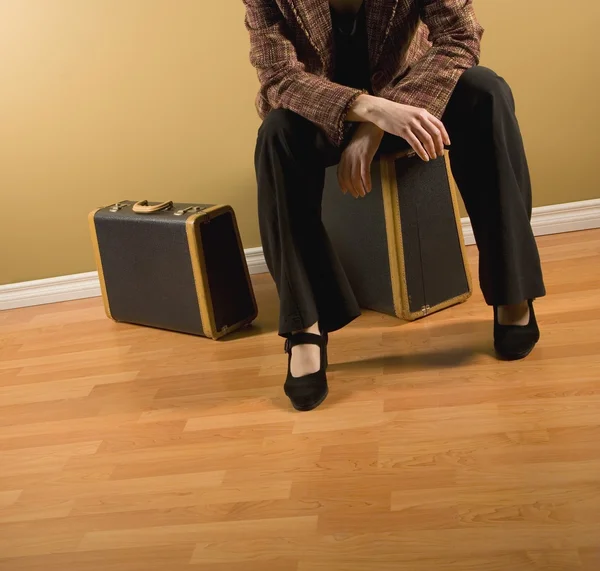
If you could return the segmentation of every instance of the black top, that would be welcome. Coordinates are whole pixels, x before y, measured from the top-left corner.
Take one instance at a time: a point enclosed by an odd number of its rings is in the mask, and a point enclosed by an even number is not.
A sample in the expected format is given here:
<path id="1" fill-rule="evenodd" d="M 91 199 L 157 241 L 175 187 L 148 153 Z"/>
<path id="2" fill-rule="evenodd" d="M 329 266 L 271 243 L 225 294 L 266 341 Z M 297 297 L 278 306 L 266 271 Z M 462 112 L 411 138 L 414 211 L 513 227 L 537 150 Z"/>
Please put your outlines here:
<path id="1" fill-rule="evenodd" d="M 331 15 L 334 35 L 335 55 L 335 67 L 334 82 L 353 88 L 371 90 L 369 56 L 365 3 L 364 0 L 357 14 L 340 14 L 331 7 Z"/>

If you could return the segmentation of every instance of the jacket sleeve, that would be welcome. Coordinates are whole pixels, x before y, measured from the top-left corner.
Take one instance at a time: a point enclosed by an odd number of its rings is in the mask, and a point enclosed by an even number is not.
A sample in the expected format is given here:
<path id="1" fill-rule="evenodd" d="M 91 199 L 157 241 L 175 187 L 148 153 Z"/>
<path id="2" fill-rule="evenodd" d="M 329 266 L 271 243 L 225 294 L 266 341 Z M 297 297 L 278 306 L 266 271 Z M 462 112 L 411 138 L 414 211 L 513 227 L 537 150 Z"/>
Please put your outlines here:
<path id="1" fill-rule="evenodd" d="M 286 23 L 274 0 L 243 0 L 246 7 L 245 23 L 250 36 L 250 61 L 257 70 L 261 88 L 260 95 L 272 109 L 282 108 L 290 110 L 304 117 L 322 128 L 330 140 L 338 146 L 342 143 L 346 130 L 346 117 L 354 101 L 363 92 L 336 84 L 323 77 L 307 72 L 303 63 L 298 60 L 296 49 L 286 34 Z"/>
<path id="2" fill-rule="evenodd" d="M 471 0 L 418 0 L 421 4 L 420 19 L 429 27 L 429 40 L 433 45 L 425 54 L 412 65 L 407 75 L 399 82 L 388 86 L 379 93 L 383 97 L 401 103 L 427 109 L 431 113 L 440 119 L 445 109 L 462 73 L 479 63 L 481 37 L 483 30 L 476 18 Z"/>

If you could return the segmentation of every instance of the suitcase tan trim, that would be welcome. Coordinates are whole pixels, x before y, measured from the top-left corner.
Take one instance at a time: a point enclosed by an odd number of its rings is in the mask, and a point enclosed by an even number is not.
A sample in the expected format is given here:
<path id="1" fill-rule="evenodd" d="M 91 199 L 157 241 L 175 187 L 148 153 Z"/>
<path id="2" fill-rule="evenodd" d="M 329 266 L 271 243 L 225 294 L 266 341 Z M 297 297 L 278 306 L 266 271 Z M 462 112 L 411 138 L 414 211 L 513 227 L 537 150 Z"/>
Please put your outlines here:
<path id="1" fill-rule="evenodd" d="M 189 216 L 186 221 L 186 230 L 198 302 L 204 335 L 209 338 L 216 339 L 216 331 L 213 308 L 207 274 L 201 270 L 205 265 L 205 259 L 203 246 L 201 237 L 201 233 L 197 230 L 200 223 L 210 215 L 217 207 L 213 207 L 199 213 Z"/>
<path id="2" fill-rule="evenodd" d="M 258 307 L 246 259 L 244 253 L 243 245 L 237 222 L 237 218 L 232 207 L 228 207 L 233 219 L 239 249 L 242 254 L 242 259 L 246 277 L 248 284 L 254 310 L 251 316 L 236 324 L 228 328 L 228 332 L 240 328 L 253 322 L 258 317 Z"/>
<path id="3" fill-rule="evenodd" d="M 452 173 L 449 152 L 445 151 L 444 155 L 453 204 L 457 229 L 464 263 L 464 265 L 469 291 L 461 296 L 459 301 L 466 301 L 472 294 L 473 288 L 472 277 L 468 261 L 466 248 L 460 215 L 458 200 L 459 189 L 458 188 Z"/>
<path id="4" fill-rule="evenodd" d="M 413 321 L 465 301 L 472 296 L 472 279 L 466 256 L 466 250 L 459 213 L 457 198 L 457 187 L 450 168 L 449 155 L 447 151 L 444 152 L 444 157 L 459 239 L 467 281 L 468 291 L 458 296 L 431 307 L 427 307 L 426 311 L 421 310 L 411 313 L 408 297 L 408 290 L 404 260 L 404 246 L 402 236 L 401 216 L 399 211 L 398 190 L 395 163 L 397 159 L 406 157 L 414 154 L 409 151 L 404 151 L 381 159 L 381 173 L 385 221 L 388 229 L 393 228 L 393 232 L 387 231 L 389 260 L 392 279 L 392 291 L 396 316 L 407 321 Z"/>
<path id="5" fill-rule="evenodd" d="M 392 237 L 395 243 L 389 252 L 390 258 L 390 267 L 393 273 L 392 284 L 396 317 L 408 321 L 413 321 L 425 316 L 424 311 L 411 312 L 408 296 L 408 290 L 404 257 L 404 246 L 402 234 L 402 225 L 399 208 L 398 189 L 395 162 L 398 158 L 402 158 L 412 154 L 408 152 L 403 152 L 386 159 L 382 164 L 387 163 L 386 171 L 382 173 L 384 184 L 384 196 L 387 194 L 390 205 L 386 208 L 386 201 L 384 197 L 384 205 L 386 221 L 394 229 L 393 233 L 388 232 L 388 241 Z M 399 272 L 395 272 L 396 268 L 399 268 Z M 399 275 L 400 280 L 394 278 Z M 428 313 L 434 312 L 431 308 Z M 392 257 L 397 258 L 393 262 Z"/>
<path id="6" fill-rule="evenodd" d="M 97 208 L 88 215 L 88 220 L 94 257 L 98 273 L 104 307 L 107 317 L 114 320 L 111 313 L 103 269 L 99 246 L 98 238 L 95 223 L 95 214 L 104 208 Z"/>
<path id="7" fill-rule="evenodd" d="M 226 205 L 216 205 L 188 217 L 186 224 L 186 230 L 191 257 L 193 271 L 204 333 L 206 337 L 216 340 L 252 322 L 257 317 L 258 309 L 246 261 L 243 259 L 246 276 L 250 290 L 254 309 L 253 315 L 237 323 L 228 326 L 219 331 L 216 326 L 214 311 L 207 273 L 201 269 L 206 267 L 201 234 L 198 230 L 200 225 L 210 219 L 227 213 L 231 214 L 233 220 L 240 252 L 243 252 L 241 239 L 235 213 L 231 207 Z"/>
<path id="8" fill-rule="evenodd" d="M 394 309 L 395 315 L 401 319 L 404 314 L 403 307 L 408 307 L 408 299 L 405 306 L 406 285 L 402 238 L 400 224 L 400 218 L 398 210 L 398 201 L 394 199 L 394 194 L 397 190 L 395 163 L 395 157 L 386 157 L 381 159 L 380 163 L 385 224 L 388 230 L 386 233 L 388 246 L 388 252 Z"/>

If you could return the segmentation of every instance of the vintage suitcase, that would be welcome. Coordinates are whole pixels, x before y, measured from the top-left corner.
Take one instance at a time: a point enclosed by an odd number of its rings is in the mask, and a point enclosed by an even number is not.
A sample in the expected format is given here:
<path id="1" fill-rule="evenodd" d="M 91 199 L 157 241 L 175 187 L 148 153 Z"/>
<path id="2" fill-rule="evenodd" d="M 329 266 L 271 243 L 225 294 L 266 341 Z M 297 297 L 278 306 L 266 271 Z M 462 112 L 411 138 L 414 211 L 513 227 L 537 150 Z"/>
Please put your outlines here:
<path id="1" fill-rule="evenodd" d="M 374 161 L 371 175 L 374 190 L 363 199 L 356 199 L 341 192 L 337 180 L 336 167 L 327 168 L 323 205 L 323 221 L 361 307 L 383 312 L 407 320 L 414 320 L 468 299 L 472 290 L 470 273 L 465 258 L 464 244 L 457 203 L 456 187 L 450 171 L 448 155 L 426 163 L 412 153 L 404 152 Z"/>
<path id="2" fill-rule="evenodd" d="M 231 207 L 220 205 L 176 204 L 169 202 L 158 204 L 144 202 L 125 201 L 96 210 L 89 215 L 90 228 L 106 312 L 114 320 L 199 335 L 217 339 L 253 321 L 257 314 L 257 307 L 239 234 L 235 215 Z"/>

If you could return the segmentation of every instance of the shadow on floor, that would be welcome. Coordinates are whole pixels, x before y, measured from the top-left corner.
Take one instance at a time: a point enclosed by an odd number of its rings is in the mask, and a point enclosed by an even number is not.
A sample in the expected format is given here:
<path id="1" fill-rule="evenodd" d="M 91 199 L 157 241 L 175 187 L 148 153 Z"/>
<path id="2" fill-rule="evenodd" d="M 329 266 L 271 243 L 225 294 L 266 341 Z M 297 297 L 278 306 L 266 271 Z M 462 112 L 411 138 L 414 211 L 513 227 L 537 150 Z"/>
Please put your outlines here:
<path id="1" fill-rule="evenodd" d="M 321 409 L 333 407 L 349 399 L 352 394 L 358 391 L 375 391 L 382 386 L 382 375 L 387 376 L 386 386 L 394 386 L 396 378 L 401 383 L 411 382 L 410 374 L 414 372 L 435 371 L 467 366 L 480 357 L 495 358 L 491 321 L 481 321 L 447 323 L 421 328 L 404 328 L 384 333 L 384 355 L 355 359 L 341 347 L 335 347 L 335 337 L 332 338 L 332 347 L 333 361 L 328 369 L 329 376 L 330 394 Z M 290 410 L 289 401 L 282 395 L 272 400 L 273 406 L 282 410 Z M 439 383 L 441 378 L 439 374 L 432 374 L 430 380 L 421 374 L 417 382 L 424 386 L 431 382 Z M 396 338 L 398 350 L 393 351 Z M 339 357 L 335 354 L 342 351 Z"/>
<path id="2" fill-rule="evenodd" d="M 458 367 L 466 364 L 478 355 L 494 357 L 492 326 L 489 321 L 472 321 L 443 324 L 425 329 L 411 329 L 402 328 L 402 331 L 395 331 L 388 334 L 398 338 L 398 353 L 357 360 L 349 360 L 332 364 L 328 370 L 332 372 L 357 371 L 378 368 L 399 372 L 416 370 Z M 435 348 L 438 343 L 446 346 Z M 391 346 L 389 339 L 384 345 Z"/>

